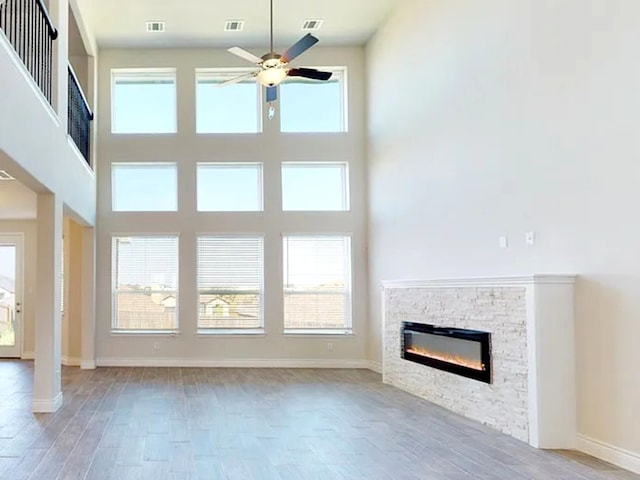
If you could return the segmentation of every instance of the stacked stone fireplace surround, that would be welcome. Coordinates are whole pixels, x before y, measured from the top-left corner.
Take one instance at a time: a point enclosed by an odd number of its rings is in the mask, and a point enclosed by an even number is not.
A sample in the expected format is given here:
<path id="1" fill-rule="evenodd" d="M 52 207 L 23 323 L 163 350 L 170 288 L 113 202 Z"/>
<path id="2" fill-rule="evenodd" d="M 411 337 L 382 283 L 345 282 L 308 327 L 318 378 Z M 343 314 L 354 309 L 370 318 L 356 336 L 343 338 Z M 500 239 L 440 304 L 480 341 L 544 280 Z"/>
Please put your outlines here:
<path id="1" fill-rule="evenodd" d="M 532 275 L 525 277 L 414 281 L 408 282 L 384 282 L 383 300 L 384 330 L 383 380 L 463 416 L 475 420 L 539 448 L 573 448 L 576 435 L 574 342 L 573 331 L 573 276 Z M 412 322 L 444 327 L 478 330 L 491 333 L 492 380 L 488 384 L 406 360 L 401 357 L 401 322 Z"/>

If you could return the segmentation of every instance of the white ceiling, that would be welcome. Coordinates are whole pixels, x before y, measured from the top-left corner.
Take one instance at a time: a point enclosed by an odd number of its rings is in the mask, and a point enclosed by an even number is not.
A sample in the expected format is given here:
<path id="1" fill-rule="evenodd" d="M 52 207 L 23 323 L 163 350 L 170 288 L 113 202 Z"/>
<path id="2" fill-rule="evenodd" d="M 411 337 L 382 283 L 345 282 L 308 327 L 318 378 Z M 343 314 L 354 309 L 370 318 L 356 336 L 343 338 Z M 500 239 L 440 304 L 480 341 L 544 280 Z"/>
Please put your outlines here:
<path id="1" fill-rule="evenodd" d="M 31 190 L 26 187 L 16 180 L 2 180 L 0 183 L 0 220 L 35 219 L 37 215 L 37 195 Z"/>
<path id="2" fill-rule="evenodd" d="M 269 39 L 269 0 L 78 0 L 100 47 L 209 47 L 229 47 L 233 46 L 252 47 L 267 46 Z M 304 34 L 301 29 L 304 19 L 321 18 L 325 21 L 322 29 L 314 34 L 320 39 L 322 45 L 355 45 L 364 44 L 384 21 L 394 6 L 405 0 L 274 0 L 274 23 L 275 43 L 281 47 L 290 45 Z M 166 21 L 166 33 L 146 33 L 145 21 Z M 225 20 L 245 20 L 245 26 L 243 32 L 224 32 Z"/>

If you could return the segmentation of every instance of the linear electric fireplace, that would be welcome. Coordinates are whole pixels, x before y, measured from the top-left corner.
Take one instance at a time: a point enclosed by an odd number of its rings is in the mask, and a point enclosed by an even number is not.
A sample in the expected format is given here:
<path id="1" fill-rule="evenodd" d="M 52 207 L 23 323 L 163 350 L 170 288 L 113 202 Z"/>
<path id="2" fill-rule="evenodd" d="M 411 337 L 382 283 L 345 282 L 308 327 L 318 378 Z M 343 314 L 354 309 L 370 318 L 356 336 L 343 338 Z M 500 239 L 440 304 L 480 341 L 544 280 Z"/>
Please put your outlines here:
<path id="1" fill-rule="evenodd" d="M 431 325 L 408 322 L 402 322 L 401 349 L 402 358 L 456 374 L 491 384 L 491 366 L 490 333 L 456 328 L 444 328 Z"/>

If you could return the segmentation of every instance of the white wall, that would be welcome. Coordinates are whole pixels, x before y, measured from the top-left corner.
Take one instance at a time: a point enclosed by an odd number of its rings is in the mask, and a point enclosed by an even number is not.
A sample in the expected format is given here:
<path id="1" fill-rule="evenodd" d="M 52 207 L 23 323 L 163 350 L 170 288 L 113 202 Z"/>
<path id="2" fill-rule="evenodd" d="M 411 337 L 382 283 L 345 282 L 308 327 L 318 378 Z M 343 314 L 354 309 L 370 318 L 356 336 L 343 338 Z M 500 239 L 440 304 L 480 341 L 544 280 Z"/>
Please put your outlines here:
<path id="1" fill-rule="evenodd" d="M 64 117 L 62 122 L 46 100 L 6 38 L 0 32 L 0 88 L 2 92 L 0 96 L 0 166 L 33 190 L 39 192 L 53 192 L 86 223 L 92 225 L 95 220 L 95 179 L 93 173 L 79 153 L 72 146 L 66 130 L 66 105 L 61 110 Z M 64 26 L 60 30 L 60 38 L 54 42 L 63 42 Z M 63 75 L 66 83 L 66 60 L 61 60 L 65 65 Z M 57 94 L 54 81 L 54 99 Z"/>
<path id="2" fill-rule="evenodd" d="M 360 48 L 326 49 L 316 47 L 301 58 L 300 64 L 309 65 L 348 66 L 350 131 L 346 134 L 282 135 L 277 132 L 277 120 L 270 122 L 265 119 L 264 133 L 257 135 L 195 135 L 195 67 L 250 66 L 223 50 L 105 50 L 100 53 L 99 96 L 98 243 L 97 252 L 97 354 L 99 363 L 124 362 L 132 358 L 139 362 L 170 363 L 263 360 L 319 360 L 328 364 L 333 361 L 349 365 L 366 364 L 366 294 L 364 131 L 364 50 Z M 353 336 L 284 336 L 282 332 L 282 232 L 293 233 L 349 232 L 353 234 Z M 244 233 L 251 232 L 265 233 L 265 336 L 217 336 L 197 337 L 196 332 L 197 299 L 196 292 L 196 234 L 218 232 Z M 180 233 L 179 321 L 181 334 L 177 337 L 115 336 L 110 335 L 111 315 L 111 235 L 165 232 Z M 114 135 L 110 134 L 110 69 L 128 67 L 177 67 L 178 103 L 178 134 L 158 136 Z M 350 162 L 351 211 L 338 213 L 282 213 L 280 205 L 280 160 L 337 160 Z M 209 214 L 196 212 L 196 185 L 195 166 L 197 161 L 263 161 L 265 213 Z M 111 161 L 178 161 L 179 213 L 112 213 L 111 208 Z M 154 353 L 153 342 L 160 342 L 160 349 Z M 327 342 L 333 343 L 333 350 L 328 350 Z"/>
<path id="3" fill-rule="evenodd" d="M 510 1 L 407 0 L 370 43 L 367 49 L 369 89 L 370 310 L 372 322 L 369 354 L 374 361 L 381 359 L 380 280 L 541 272 L 579 273 L 576 295 L 579 433 L 640 455 L 640 374 L 639 322 L 640 300 L 640 228 L 634 216 L 640 200 L 640 137 L 637 132 L 640 121 L 640 76 L 638 23 L 640 3 L 623 0 Z M 534 247 L 525 246 L 524 234 L 535 230 L 538 241 Z M 499 235 L 509 235 L 509 249 L 498 249 Z"/>
<path id="4" fill-rule="evenodd" d="M 13 233 L 19 233 L 23 234 L 24 243 L 23 246 L 23 278 L 24 288 L 22 301 L 23 343 L 22 349 L 24 358 L 33 358 L 35 347 L 35 303 L 37 299 L 35 283 L 37 276 L 36 254 L 37 248 L 37 226 L 35 220 L 0 220 L 0 234 Z"/>

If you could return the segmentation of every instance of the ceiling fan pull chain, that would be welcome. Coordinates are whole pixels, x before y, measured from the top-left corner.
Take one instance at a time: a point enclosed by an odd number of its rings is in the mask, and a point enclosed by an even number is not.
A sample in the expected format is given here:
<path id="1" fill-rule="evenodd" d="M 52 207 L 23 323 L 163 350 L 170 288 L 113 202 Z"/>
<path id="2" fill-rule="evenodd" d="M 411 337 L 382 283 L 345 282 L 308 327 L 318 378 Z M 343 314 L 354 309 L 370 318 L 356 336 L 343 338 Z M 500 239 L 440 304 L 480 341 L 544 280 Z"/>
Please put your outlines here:
<path id="1" fill-rule="evenodd" d="M 272 121 L 275 116 L 275 107 L 272 102 L 269 104 L 268 115 L 268 119 Z"/>

